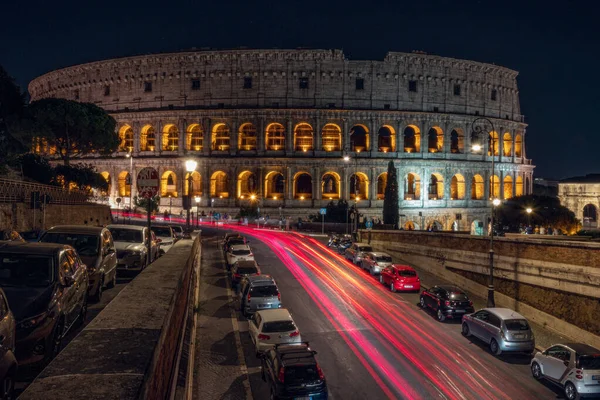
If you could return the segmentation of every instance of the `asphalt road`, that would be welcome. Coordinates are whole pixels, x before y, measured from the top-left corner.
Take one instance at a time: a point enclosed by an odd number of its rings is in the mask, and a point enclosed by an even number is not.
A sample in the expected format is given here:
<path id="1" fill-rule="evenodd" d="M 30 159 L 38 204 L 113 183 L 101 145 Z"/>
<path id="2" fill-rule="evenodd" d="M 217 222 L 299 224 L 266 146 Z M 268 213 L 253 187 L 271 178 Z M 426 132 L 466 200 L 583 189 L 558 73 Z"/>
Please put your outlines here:
<path id="1" fill-rule="evenodd" d="M 251 237 L 250 244 L 263 273 L 271 274 L 277 280 L 284 306 L 289 309 L 300 330 L 303 340 L 307 340 L 318 353 L 317 357 L 327 379 L 331 398 L 338 399 L 428 398 L 447 399 L 539 399 L 562 398 L 560 390 L 547 383 L 534 381 L 529 370 L 530 355 L 503 355 L 498 357 L 491 355 L 484 344 L 475 339 L 468 339 L 462 336 L 459 322 L 438 323 L 432 314 L 418 307 L 419 297 L 417 293 L 392 293 L 366 272 L 344 260 L 314 239 L 290 233 L 238 228 Z M 247 322 L 239 315 L 239 328 L 252 391 L 254 399 L 268 398 L 268 388 L 260 378 L 260 364 L 254 353 L 247 331 Z M 203 228 L 203 237 L 209 236 L 215 230 Z M 424 287 L 437 283 L 423 281 Z M 225 234 L 225 230 L 218 230 L 219 235 Z"/>

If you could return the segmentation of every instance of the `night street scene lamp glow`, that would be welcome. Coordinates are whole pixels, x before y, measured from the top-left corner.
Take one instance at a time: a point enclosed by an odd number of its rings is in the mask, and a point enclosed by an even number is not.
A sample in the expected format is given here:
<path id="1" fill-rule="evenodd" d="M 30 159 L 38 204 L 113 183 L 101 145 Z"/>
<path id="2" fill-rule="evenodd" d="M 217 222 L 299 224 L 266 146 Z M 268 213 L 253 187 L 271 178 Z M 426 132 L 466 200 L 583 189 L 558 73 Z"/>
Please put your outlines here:
<path id="1" fill-rule="evenodd" d="M 472 146 L 472 150 L 476 152 L 480 151 L 481 149 L 481 145 L 477 144 L 476 144 Z"/>
<path id="2" fill-rule="evenodd" d="M 497 198 L 495 198 L 494 200 L 493 198 L 492 204 L 495 206 L 499 206 L 501 204 L 501 200 Z"/>
<path id="3" fill-rule="evenodd" d="M 526 211 L 528 214 L 531 214 L 533 210 L 531 209 L 533 208 L 527 208 Z"/>
<path id="4" fill-rule="evenodd" d="M 195 171 L 197 166 L 197 162 L 193 160 L 187 160 L 185 163 L 186 171 L 191 173 Z"/>
<path id="5" fill-rule="evenodd" d="M 347 162 L 348 161 L 350 160 L 350 157 L 346 155 L 346 156 L 343 157 L 343 160 Z"/>

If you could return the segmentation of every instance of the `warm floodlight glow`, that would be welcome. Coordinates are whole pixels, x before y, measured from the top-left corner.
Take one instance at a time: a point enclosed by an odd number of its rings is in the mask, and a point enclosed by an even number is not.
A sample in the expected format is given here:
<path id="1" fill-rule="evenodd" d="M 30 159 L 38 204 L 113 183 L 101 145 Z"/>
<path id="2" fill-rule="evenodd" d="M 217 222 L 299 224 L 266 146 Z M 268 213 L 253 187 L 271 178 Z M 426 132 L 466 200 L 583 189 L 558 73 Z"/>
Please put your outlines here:
<path id="1" fill-rule="evenodd" d="M 190 173 L 195 171 L 197 166 L 197 162 L 194 160 L 187 160 L 185 163 L 186 171 Z"/>
<path id="2" fill-rule="evenodd" d="M 528 214 L 532 213 L 533 209 L 532 211 L 532 208 L 527 208 L 526 211 Z"/>
<path id="3" fill-rule="evenodd" d="M 481 150 L 481 146 L 478 144 L 476 144 L 472 146 L 473 151 L 475 151 L 476 152 Z"/>
<path id="4" fill-rule="evenodd" d="M 497 198 L 495 198 L 494 200 L 493 198 L 492 204 L 495 206 L 499 206 L 501 204 L 501 200 Z"/>
<path id="5" fill-rule="evenodd" d="M 196 198 L 195 196 L 195 201 L 197 204 L 201 201 L 201 197 L 197 196 Z"/>
<path id="6" fill-rule="evenodd" d="M 346 156 L 343 157 L 343 160 L 347 162 L 348 161 L 350 160 L 350 157 L 346 155 Z"/>
<path id="7" fill-rule="evenodd" d="M 250 197 L 251 200 L 255 200 L 256 198 L 256 197 L 253 193 Z"/>

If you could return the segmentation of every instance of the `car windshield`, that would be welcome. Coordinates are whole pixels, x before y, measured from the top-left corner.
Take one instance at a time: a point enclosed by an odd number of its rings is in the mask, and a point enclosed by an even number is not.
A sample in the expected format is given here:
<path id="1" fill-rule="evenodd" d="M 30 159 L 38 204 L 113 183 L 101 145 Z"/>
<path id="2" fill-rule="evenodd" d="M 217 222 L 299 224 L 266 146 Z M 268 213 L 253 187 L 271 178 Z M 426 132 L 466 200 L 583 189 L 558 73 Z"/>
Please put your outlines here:
<path id="1" fill-rule="evenodd" d="M 600 355 L 583 355 L 585 356 L 580 356 L 579 361 L 579 368 L 590 370 L 600 370 Z"/>
<path id="2" fill-rule="evenodd" d="M 41 242 L 65 244 L 75 248 L 80 256 L 97 256 L 99 252 L 99 239 L 97 235 L 82 234 L 51 232 L 47 232 L 40 240 Z"/>
<path id="3" fill-rule="evenodd" d="M 526 320 L 522 319 L 515 319 L 511 320 L 505 320 L 505 323 L 507 330 L 512 331 L 520 331 L 529 330 L 529 326 Z"/>
<path id="4" fill-rule="evenodd" d="M 289 366 L 285 368 L 285 372 L 284 383 L 298 383 L 313 382 L 319 380 L 319 376 L 316 364 L 312 364 L 308 365 Z"/>
<path id="5" fill-rule="evenodd" d="M 278 287 L 270 285 L 272 286 L 256 286 L 250 289 L 251 296 L 256 297 L 273 297 L 278 295 L 279 293 L 277 288 Z"/>
<path id="6" fill-rule="evenodd" d="M 392 258 L 389 256 L 378 256 L 377 258 L 376 256 L 376 261 L 381 262 L 392 262 Z"/>
<path id="7" fill-rule="evenodd" d="M 416 276 L 416 272 L 411 270 L 399 270 L 398 273 L 399 276 L 406 277 L 414 277 Z"/>
<path id="8" fill-rule="evenodd" d="M 272 322 L 267 322 L 263 324 L 262 332 L 267 333 L 280 332 L 284 332 L 295 331 L 296 327 L 293 321 L 276 321 Z"/>
<path id="9" fill-rule="evenodd" d="M 373 251 L 372 247 L 370 246 L 359 246 L 358 250 L 364 252 L 369 252 Z"/>
<path id="10" fill-rule="evenodd" d="M 54 280 L 53 267 L 53 261 L 51 256 L 43 256 L 19 254 L 12 254 L 0 253 L 0 287 L 5 286 L 40 287 L 48 287 Z"/>
<path id="11" fill-rule="evenodd" d="M 451 293 L 450 294 L 450 299 L 456 301 L 467 301 L 469 300 L 467 295 L 465 293 L 457 292 L 453 292 Z"/>
<path id="12" fill-rule="evenodd" d="M 138 230 L 129 229 L 125 229 L 109 228 L 113 238 L 113 241 L 118 242 L 142 243 L 142 231 Z"/>
<path id="13" fill-rule="evenodd" d="M 228 245 L 230 246 L 234 245 L 245 244 L 245 240 L 242 238 L 236 238 L 234 239 L 229 239 L 227 242 Z"/>
<path id="14" fill-rule="evenodd" d="M 241 267 L 237 269 L 237 273 L 240 274 L 245 274 L 247 275 L 252 274 L 256 274 L 258 271 L 256 267 Z"/>
<path id="15" fill-rule="evenodd" d="M 152 230 L 155 234 L 156 236 L 163 237 L 171 237 L 172 235 L 170 228 L 161 228 L 153 227 Z"/>
<path id="16" fill-rule="evenodd" d="M 237 250 L 232 250 L 232 254 L 236 256 L 250 255 L 250 250 L 244 249 L 239 249 Z"/>

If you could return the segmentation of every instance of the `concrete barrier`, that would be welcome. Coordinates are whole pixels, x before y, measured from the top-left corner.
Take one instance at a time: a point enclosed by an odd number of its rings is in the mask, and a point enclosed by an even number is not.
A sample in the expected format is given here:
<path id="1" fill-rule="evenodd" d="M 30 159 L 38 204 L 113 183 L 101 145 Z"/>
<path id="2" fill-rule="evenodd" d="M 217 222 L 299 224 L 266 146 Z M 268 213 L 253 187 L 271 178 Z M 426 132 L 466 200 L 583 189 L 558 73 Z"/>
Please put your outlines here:
<path id="1" fill-rule="evenodd" d="M 177 242 L 168 253 L 152 264 L 123 289 L 89 325 L 49 364 L 19 398 L 24 400 L 37 399 L 52 400 L 57 399 L 125 399 L 168 399 L 172 394 L 180 349 L 193 286 L 195 258 L 200 256 L 200 240 L 198 236 L 195 240 L 184 240 Z"/>

